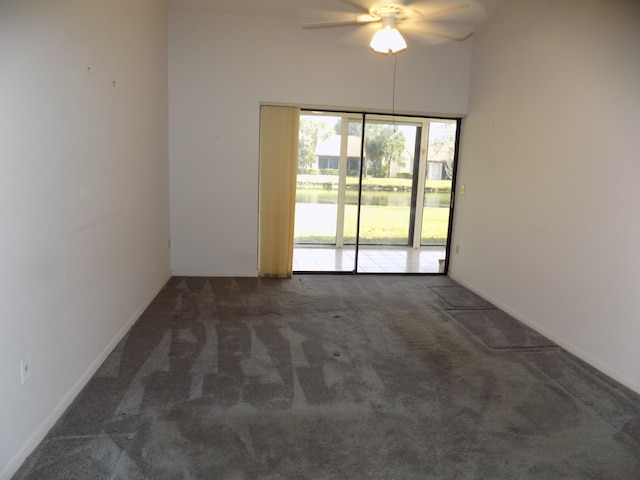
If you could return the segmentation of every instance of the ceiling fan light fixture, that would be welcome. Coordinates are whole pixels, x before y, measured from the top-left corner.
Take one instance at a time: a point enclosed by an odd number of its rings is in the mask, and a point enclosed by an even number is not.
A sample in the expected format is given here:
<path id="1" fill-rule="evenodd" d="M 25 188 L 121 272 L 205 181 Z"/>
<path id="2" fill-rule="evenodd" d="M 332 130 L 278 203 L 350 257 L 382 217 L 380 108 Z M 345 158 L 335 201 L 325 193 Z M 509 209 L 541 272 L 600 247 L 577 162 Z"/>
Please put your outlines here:
<path id="1" fill-rule="evenodd" d="M 370 47 L 376 52 L 386 54 L 390 52 L 395 54 L 407 48 L 406 42 L 396 27 L 395 17 L 392 16 L 382 17 L 382 27 L 374 35 L 370 43 Z"/>

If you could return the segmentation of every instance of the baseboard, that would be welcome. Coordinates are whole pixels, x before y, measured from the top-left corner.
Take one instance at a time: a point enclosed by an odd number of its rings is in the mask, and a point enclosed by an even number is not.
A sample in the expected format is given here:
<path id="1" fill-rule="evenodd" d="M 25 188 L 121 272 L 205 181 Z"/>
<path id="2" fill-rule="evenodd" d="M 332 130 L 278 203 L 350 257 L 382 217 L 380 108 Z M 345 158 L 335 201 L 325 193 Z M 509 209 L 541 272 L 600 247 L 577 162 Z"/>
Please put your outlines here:
<path id="1" fill-rule="evenodd" d="M 216 273 L 191 270 L 181 270 L 172 270 L 172 276 L 197 277 L 216 277 L 220 278 L 233 277 L 258 277 L 258 273 L 257 270 L 245 271 L 223 272 L 214 272 Z"/>
<path id="2" fill-rule="evenodd" d="M 159 285 L 157 285 L 149 296 L 127 321 L 91 364 L 80 378 L 69 390 L 42 423 L 13 457 L 0 473 L 0 480 L 9 480 L 17 471 L 26 459 L 41 442 L 56 422 L 62 415 L 120 341 L 134 324 L 157 295 L 169 279 L 168 275 Z"/>
<path id="3" fill-rule="evenodd" d="M 510 307 L 482 290 L 458 277 L 458 276 L 449 272 L 448 276 L 458 283 L 491 303 L 501 310 L 507 313 L 560 346 L 569 352 L 595 368 L 609 377 L 637 393 L 640 394 L 640 383 L 633 380 L 622 374 L 565 339 L 556 335 L 540 325 L 533 320 Z"/>

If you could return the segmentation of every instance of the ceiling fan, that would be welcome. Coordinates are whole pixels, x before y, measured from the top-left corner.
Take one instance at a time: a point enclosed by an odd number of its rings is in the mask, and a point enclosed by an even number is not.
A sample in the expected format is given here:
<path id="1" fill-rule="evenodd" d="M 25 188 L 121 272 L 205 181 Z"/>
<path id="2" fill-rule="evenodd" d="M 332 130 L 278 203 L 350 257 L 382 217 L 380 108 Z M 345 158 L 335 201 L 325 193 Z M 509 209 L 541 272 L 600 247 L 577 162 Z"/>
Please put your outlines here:
<path id="1" fill-rule="evenodd" d="M 309 23 L 302 26 L 306 29 L 313 29 L 381 24 L 379 28 L 372 39 L 370 45 L 373 50 L 379 53 L 396 53 L 407 48 L 407 44 L 399 30 L 413 34 L 425 35 L 453 41 L 464 41 L 472 35 L 474 21 L 481 20 L 485 11 L 473 0 L 415 0 L 400 0 L 396 3 L 388 3 L 383 0 L 376 2 L 364 0 L 341 0 L 361 12 L 355 15 L 351 14 L 346 19 Z"/>

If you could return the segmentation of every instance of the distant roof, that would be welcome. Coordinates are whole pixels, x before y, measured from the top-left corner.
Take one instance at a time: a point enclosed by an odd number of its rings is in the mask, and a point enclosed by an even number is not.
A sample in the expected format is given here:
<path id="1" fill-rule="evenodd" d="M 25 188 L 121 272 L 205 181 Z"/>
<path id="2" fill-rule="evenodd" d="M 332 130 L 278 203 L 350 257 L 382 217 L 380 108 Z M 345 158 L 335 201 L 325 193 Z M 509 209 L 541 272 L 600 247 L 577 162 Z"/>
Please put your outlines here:
<path id="1" fill-rule="evenodd" d="M 326 140 L 318 142 L 315 152 L 315 156 L 338 157 L 340 156 L 341 135 L 331 135 Z M 351 135 L 348 137 L 347 154 L 348 157 L 360 157 L 361 141 L 361 137 Z"/>

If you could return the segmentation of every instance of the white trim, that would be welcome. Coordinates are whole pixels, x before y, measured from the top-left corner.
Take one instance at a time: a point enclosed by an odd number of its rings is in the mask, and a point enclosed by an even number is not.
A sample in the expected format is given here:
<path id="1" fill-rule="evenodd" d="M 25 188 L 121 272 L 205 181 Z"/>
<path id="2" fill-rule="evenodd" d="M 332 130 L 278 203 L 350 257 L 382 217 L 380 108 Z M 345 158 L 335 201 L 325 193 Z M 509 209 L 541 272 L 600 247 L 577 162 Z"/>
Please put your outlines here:
<path id="1" fill-rule="evenodd" d="M 420 143 L 420 150 L 418 158 L 419 163 L 418 168 L 417 190 L 418 194 L 416 200 L 415 210 L 414 231 L 412 242 L 413 248 L 420 248 L 422 237 L 422 230 L 424 210 L 424 204 L 425 190 L 427 171 L 427 163 L 429 144 L 429 128 L 431 120 L 425 119 L 422 123 L 422 129 Z"/>
<path id="2" fill-rule="evenodd" d="M 49 431 L 81 391 L 109 355 L 154 299 L 171 276 L 169 276 L 154 288 L 152 292 L 142 304 L 127 321 L 91 364 L 84 373 L 62 398 L 38 428 L 32 433 L 24 444 L 10 460 L 0 474 L 0 480 L 9 480 L 17 471 L 28 457 L 46 436 Z"/>
<path id="3" fill-rule="evenodd" d="M 455 281 L 478 295 L 539 333 L 611 378 L 639 394 L 640 394 L 640 384 L 632 379 L 612 368 L 575 345 L 556 335 L 541 326 L 535 321 L 517 311 L 480 289 L 472 285 L 458 277 L 453 273 L 449 272 L 448 276 Z"/>
<path id="4" fill-rule="evenodd" d="M 339 167 L 338 190 L 336 225 L 336 229 L 335 244 L 337 248 L 342 248 L 344 243 L 344 227 L 346 196 L 346 184 L 348 156 L 349 128 L 349 119 L 347 114 L 341 116 L 340 162 Z M 360 161 L 362 165 L 362 154 Z"/>

